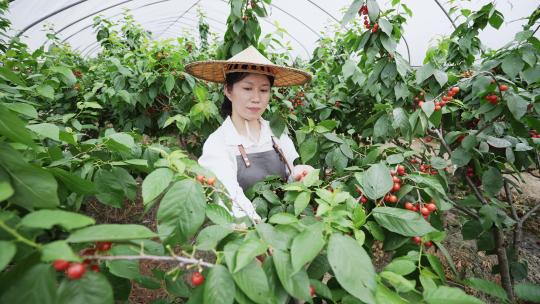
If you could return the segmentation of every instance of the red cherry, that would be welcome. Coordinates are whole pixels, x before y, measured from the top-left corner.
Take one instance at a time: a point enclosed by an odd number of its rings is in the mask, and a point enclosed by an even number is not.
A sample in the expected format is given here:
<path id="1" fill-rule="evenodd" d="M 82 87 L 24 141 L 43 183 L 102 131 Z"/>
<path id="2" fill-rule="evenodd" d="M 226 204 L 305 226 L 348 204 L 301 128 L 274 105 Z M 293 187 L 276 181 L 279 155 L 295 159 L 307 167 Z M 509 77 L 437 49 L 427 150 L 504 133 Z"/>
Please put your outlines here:
<path id="1" fill-rule="evenodd" d="M 508 86 L 503 84 L 504 85 L 500 85 L 499 88 L 500 91 L 507 91 L 508 90 Z"/>
<path id="2" fill-rule="evenodd" d="M 405 206 L 405 209 L 413 211 L 411 210 L 414 210 L 414 205 L 410 202 L 406 202 L 404 206 Z"/>
<path id="3" fill-rule="evenodd" d="M 453 87 L 452 86 L 451 91 L 455 94 L 459 93 L 460 89 L 459 87 Z"/>
<path id="4" fill-rule="evenodd" d="M 67 277 L 72 280 L 76 280 L 81 278 L 84 274 L 86 271 L 84 264 L 80 263 L 73 263 L 67 268 L 66 273 Z"/>
<path id="5" fill-rule="evenodd" d="M 398 165 L 397 167 L 397 171 L 398 175 L 402 176 L 403 175 L 405 174 L 405 167 L 401 165 Z"/>
<path id="6" fill-rule="evenodd" d="M 411 238 L 414 243 L 418 245 L 422 244 L 421 243 L 421 238 L 419 236 L 415 236 Z"/>
<path id="7" fill-rule="evenodd" d="M 207 179 L 206 183 L 210 186 L 214 186 L 215 184 L 216 179 L 215 177 L 211 177 Z"/>
<path id="8" fill-rule="evenodd" d="M 425 205 L 426 207 L 429 211 L 430 212 L 432 212 L 436 210 L 437 208 L 435 204 L 433 203 L 429 203 Z"/>
<path id="9" fill-rule="evenodd" d="M 387 202 L 392 203 L 396 203 L 398 200 L 397 196 L 393 195 L 389 195 L 388 198 Z"/>
<path id="10" fill-rule="evenodd" d="M 368 198 L 364 196 L 361 196 L 360 198 L 360 202 L 364 204 L 368 202 Z"/>
<path id="11" fill-rule="evenodd" d="M 63 271 L 67 269 L 70 266 L 70 262 L 67 261 L 62 259 L 58 259 L 54 261 L 53 264 L 52 264 L 56 271 Z"/>
<path id="12" fill-rule="evenodd" d="M 196 178 L 197 181 L 202 184 L 203 183 L 205 182 L 205 176 L 203 175 L 197 175 Z"/>
<path id="13" fill-rule="evenodd" d="M 391 190 L 392 192 L 396 192 L 400 190 L 401 186 L 399 183 L 394 183 L 392 188 Z"/>
<path id="14" fill-rule="evenodd" d="M 435 111 L 437 111 L 441 110 L 441 106 L 440 105 L 436 105 L 435 107 Z"/>
<path id="15" fill-rule="evenodd" d="M 395 176 L 395 171 L 394 170 L 390 170 L 390 172 L 391 176 Z"/>
<path id="16" fill-rule="evenodd" d="M 311 284 L 309 287 L 310 296 L 313 297 L 315 296 L 315 290 L 313 286 Z"/>
<path id="17" fill-rule="evenodd" d="M 112 245 L 112 243 L 110 242 L 96 242 L 96 250 L 99 251 L 107 251 L 111 249 Z"/>
<path id="18" fill-rule="evenodd" d="M 100 272 L 100 267 L 97 265 L 94 264 L 90 266 L 90 269 L 95 272 Z"/>
<path id="19" fill-rule="evenodd" d="M 419 101 L 418 104 L 419 107 L 422 107 L 424 103 L 423 101 Z"/>
<path id="20" fill-rule="evenodd" d="M 95 248 L 87 248 L 82 251 L 82 255 L 94 255 L 96 250 Z"/>
<path id="21" fill-rule="evenodd" d="M 420 210 L 421 214 L 425 216 L 429 215 L 430 213 L 429 209 L 425 207 L 421 207 Z"/>
<path id="22" fill-rule="evenodd" d="M 396 183 L 401 183 L 401 181 L 398 177 L 394 176 L 393 178 L 393 182 Z"/>
<path id="23" fill-rule="evenodd" d="M 432 142 L 432 138 L 430 137 L 426 137 L 425 136 L 424 141 L 428 143 L 431 142 Z"/>
<path id="24" fill-rule="evenodd" d="M 432 241 L 427 241 L 429 242 L 425 242 L 424 245 L 427 247 L 431 247 L 433 245 Z"/>
<path id="25" fill-rule="evenodd" d="M 204 275 L 199 272 L 198 271 L 193 273 L 192 273 L 191 277 L 191 281 L 192 285 L 197 286 L 201 285 L 205 280 Z"/>

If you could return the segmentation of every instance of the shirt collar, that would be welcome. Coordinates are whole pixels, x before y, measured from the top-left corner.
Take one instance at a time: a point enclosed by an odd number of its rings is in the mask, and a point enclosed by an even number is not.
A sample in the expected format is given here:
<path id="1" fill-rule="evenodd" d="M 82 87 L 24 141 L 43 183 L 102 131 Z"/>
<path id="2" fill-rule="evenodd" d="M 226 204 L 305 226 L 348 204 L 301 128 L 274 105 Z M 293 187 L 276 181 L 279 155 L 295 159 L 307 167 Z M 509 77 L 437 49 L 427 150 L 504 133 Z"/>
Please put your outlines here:
<path id="1" fill-rule="evenodd" d="M 259 143 L 254 143 L 248 140 L 243 136 L 238 133 L 234 125 L 230 116 L 229 116 L 223 121 L 222 127 L 224 131 L 225 139 L 226 143 L 230 145 L 242 145 L 246 148 L 252 145 L 263 144 L 270 140 L 273 135 L 268 121 L 260 117 L 261 126 L 261 130 Z"/>

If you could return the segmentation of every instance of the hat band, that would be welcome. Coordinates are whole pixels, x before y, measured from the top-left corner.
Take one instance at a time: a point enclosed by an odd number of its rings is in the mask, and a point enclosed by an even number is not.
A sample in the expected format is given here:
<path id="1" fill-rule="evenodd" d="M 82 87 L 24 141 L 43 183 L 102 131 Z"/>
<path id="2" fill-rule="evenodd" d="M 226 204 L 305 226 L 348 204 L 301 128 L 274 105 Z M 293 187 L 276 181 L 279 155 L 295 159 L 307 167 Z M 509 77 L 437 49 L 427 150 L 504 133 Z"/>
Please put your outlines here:
<path id="1" fill-rule="evenodd" d="M 224 73 L 225 75 L 230 73 L 239 72 L 246 72 L 266 75 L 270 76 L 275 77 L 275 73 L 273 73 L 271 68 L 267 66 L 239 63 L 241 64 L 228 64 L 224 66 Z"/>

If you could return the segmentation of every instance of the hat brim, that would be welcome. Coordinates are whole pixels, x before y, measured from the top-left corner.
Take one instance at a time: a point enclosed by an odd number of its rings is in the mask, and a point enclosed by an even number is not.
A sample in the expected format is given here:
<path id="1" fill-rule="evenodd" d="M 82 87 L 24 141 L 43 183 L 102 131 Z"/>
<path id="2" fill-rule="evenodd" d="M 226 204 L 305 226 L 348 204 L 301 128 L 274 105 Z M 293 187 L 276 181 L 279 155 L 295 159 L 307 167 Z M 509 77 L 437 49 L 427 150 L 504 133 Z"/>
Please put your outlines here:
<path id="1" fill-rule="evenodd" d="M 251 62 L 242 62 L 218 60 L 210 60 L 208 61 L 200 61 L 191 63 L 185 66 L 185 71 L 197 78 L 213 82 L 221 83 L 225 83 L 225 77 L 224 70 L 226 65 L 236 64 L 253 66 L 268 67 L 271 73 L 274 78 L 274 82 L 273 86 L 278 87 L 301 85 L 310 81 L 312 77 L 311 74 L 299 69 L 276 65 L 264 64 L 258 64 Z M 249 69 L 244 70 L 244 72 L 264 74 L 268 74 L 261 71 Z"/>

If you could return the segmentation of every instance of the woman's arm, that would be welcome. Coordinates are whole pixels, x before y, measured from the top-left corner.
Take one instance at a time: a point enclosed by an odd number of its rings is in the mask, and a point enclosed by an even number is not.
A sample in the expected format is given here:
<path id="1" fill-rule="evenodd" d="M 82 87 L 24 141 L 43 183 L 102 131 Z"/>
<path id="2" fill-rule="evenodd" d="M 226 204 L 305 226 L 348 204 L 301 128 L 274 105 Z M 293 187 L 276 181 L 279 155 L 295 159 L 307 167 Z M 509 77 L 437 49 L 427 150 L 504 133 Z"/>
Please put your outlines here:
<path id="1" fill-rule="evenodd" d="M 294 162 L 299 156 L 299 155 L 290 137 L 284 132 L 280 138 L 280 142 L 286 158 L 289 163 L 292 166 Z M 302 179 L 306 175 L 314 169 L 312 166 L 308 165 L 298 164 L 300 165 L 293 166 L 293 171 L 289 177 L 289 181 L 297 181 Z"/>

